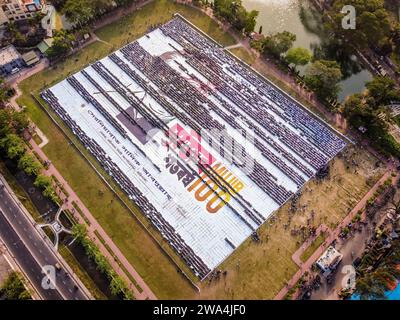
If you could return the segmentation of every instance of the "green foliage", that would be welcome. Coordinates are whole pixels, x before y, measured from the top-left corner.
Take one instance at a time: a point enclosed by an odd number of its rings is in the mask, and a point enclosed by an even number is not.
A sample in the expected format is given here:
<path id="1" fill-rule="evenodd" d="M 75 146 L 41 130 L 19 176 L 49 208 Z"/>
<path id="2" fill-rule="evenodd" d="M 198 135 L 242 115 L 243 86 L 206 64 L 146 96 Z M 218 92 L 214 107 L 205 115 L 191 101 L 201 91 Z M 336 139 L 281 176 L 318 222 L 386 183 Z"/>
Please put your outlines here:
<path id="1" fill-rule="evenodd" d="M 13 94 L 14 96 L 15 91 L 6 83 L 2 77 L 0 77 L 0 106 L 4 106 L 8 101 Z"/>
<path id="2" fill-rule="evenodd" d="M 265 54 L 271 55 L 278 60 L 281 56 L 281 55 L 288 51 L 293 45 L 296 39 L 296 35 L 291 33 L 287 31 L 283 31 L 272 35 L 269 35 L 260 40 L 252 42 L 252 47 L 256 49 Z"/>
<path id="3" fill-rule="evenodd" d="M 290 64 L 294 64 L 295 66 L 308 64 L 311 60 L 312 58 L 312 54 L 308 49 L 300 47 L 295 47 L 297 48 L 293 48 L 289 49 L 285 57 L 286 61 Z"/>
<path id="4" fill-rule="evenodd" d="M 240 31 L 245 31 L 243 32 L 249 33 L 253 32 L 256 24 L 256 20 L 258 16 L 259 12 L 254 10 L 248 12 L 243 6 L 241 0 L 214 0 L 213 8 L 214 12 L 218 17 L 226 19 L 233 27 Z"/>
<path id="5" fill-rule="evenodd" d="M 90 0 L 67 0 L 63 7 L 63 12 L 71 23 L 80 25 L 81 26 L 86 24 L 93 18 L 95 14 L 94 7 L 94 1 Z"/>
<path id="6" fill-rule="evenodd" d="M 340 88 L 339 83 L 342 78 L 342 73 L 339 65 L 336 61 L 322 60 L 317 60 L 309 66 L 306 70 L 305 78 L 305 82 L 309 88 L 310 88 L 316 93 L 319 98 L 323 100 L 336 99 Z"/>
<path id="7" fill-rule="evenodd" d="M 396 101 L 400 100 L 400 91 L 396 87 L 396 82 L 392 79 L 388 77 L 378 76 L 371 81 L 366 84 L 368 91 L 369 97 L 373 99 L 368 101 L 375 106 L 380 106 L 388 104 L 392 101 Z"/>
<path id="8" fill-rule="evenodd" d="M 77 224 L 72 227 L 72 233 L 78 242 L 82 244 L 88 257 L 93 260 L 96 264 L 98 270 L 102 273 L 106 274 L 110 282 L 109 286 L 112 294 L 116 296 L 122 294 L 126 300 L 130 300 L 134 299 L 132 292 L 128 288 L 126 283 L 113 269 L 111 265 L 105 256 L 101 252 L 98 246 L 88 238 L 87 233 L 87 228 L 83 225 Z"/>
<path id="9" fill-rule="evenodd" d="M 389 46 L 391 48 L 391 33 L 392 27 L 388 13 L 384 7 L 384 0 L 354 0 L 350 1 L 346 0 L 336 0 L 334 3 L 333 8 L 327 13 L 334 19 L 326 25 L 335 33 L 337 38 L 345 37 L 350 43 L 362 49 L 371 46 L 382 48 Z M 357 24 L 355 30 L 342 28 L 342 20 L 345 14 L 341 13 L 341 9 L 346 5 L 352 5 L 355 7 L 357 15 Z"/>
<path id="10" fill-rule="evenodd" d="M 25 112 L 17 112 L 12 109 L 0 109 L 0 139 L 11 133 L 17 134 L 21 134 L 29 125 L 29 121 Z"/>
<path id="11" fill-rule="evenodd" d="M 31 155 L 27 153 L 26 153 L 19 159 L 18 164 L 18 168 L 22 170 L 27 174 L 30 176 L 34 175 L 36 176 L 39 174 L 42 167 L 40 163 Z"/>
<path id="12" fill-rule="evenodd" d="M 110 0 L 56 0 L 58 8 L 62 7 L 62 11 L 66 16 L 70 22 L 77 25 L 81 27 L 88 24 L 88 23 L 116 6 L 121 6 L 129 4 L 137 0 L 118 0 L 114 1 Z"/>
<path id="13" fill-rule="evenodd" d="M 74 35 L 64 30 L 61 30 L 54 33 L 53 40 L 54 40 L 51 47 L 47 50 L 46 55 L 51 59 L 60 58 L 64 57 L 71 51 L 72 47 L 72 43 L 75 39 Z"/>
<path id="14" fill-rule="evenodd" d="M 1 287 L 0 288 L 0 296 L 5 294 L 5 299 L 8 300 L 27 300 L 31 299 L 30 293 L 25 289 L 23 281 L 21 276 L 16 272 L 12 272 L 5 280 Z"/>
<path id="15" fill-rule="evenodd" d="M 359 294 L 361 299 L 383 299 L 385 296 L 385 292 L 388 290 L 391 283 L 395 283 L 400 277 L 400 271 L 398 267 L 400 263 L 400 241 L 398 240 L 393 241 L 391 250 L 376 267 L 371 270 L 366 267 L 376 264 L 373 256 L 366 254 L 361 261 L 361 269 L 366 271 L 361 271 L 361 275 L 357 278 L 356 287 L 356 293 Z"/>
<path id="16" fill-rule="evenodd" d="M 386 109 L 384 105 L 388 103 L 393 99 L 400 95 L 400 91 L 396 89 L 393 80 L 383 77 L 377 77 L 367 84 L 367 92 L 364 94 L 358 94 L 350 96 L 346 101 L 344 105 L 344 115 L 348 118 L 351 125 L 357 129 L 363 127 L 367 130 L 365 134 L 369 139 L 372 145 L 385 154 L 400 157 L 400 145 L 388 131 L 386 122 L 378 116 Z"/>
<path id="17" fill-rule="evenodd" d="M 42 189 L 42 192 L 44 196 L 50 199 L 54 202 L 58 203 L 58 198 L 55 192 L 53 187 L 51 178 L 42 174 L 39 174 L 36 178 L 34 182 L 34 185 L 38 188 Z"/>
<path id="18" fill-rule="evenodd" d="M 0 139 L 0 147 L 5 151 L 8 158 L 18 160 L 26 151 L 25 144 L 23 140 L 18 136 L 15 134 L 10 133 L 12 134 L 7 134 L 4 138 Z"/>

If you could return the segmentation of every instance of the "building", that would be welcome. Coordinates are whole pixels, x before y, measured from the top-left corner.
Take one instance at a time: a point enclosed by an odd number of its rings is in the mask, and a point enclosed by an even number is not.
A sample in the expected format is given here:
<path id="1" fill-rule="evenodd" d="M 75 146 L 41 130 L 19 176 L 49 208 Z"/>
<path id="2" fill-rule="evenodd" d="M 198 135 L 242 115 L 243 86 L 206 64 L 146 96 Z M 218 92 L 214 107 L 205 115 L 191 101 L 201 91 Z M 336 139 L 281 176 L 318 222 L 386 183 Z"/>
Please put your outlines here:
<path id="1" fill-rule="evenodd" d="M 9 20 L 7 16 L 3 10 L 1 5 L 0 7 L 0 26 L 2 26 L 7 23 L 9 22 Z"/>
<path id="2" fill-rule="evenodd" d="M 8 46 L 1 49 L 0 50 L 0 76 L 6 76 L 18 70 L 25 65 L 21 55 L 19 53 L 12 44 Z"/>
<path id="3" fill-rule="evenodd" d="M 341 261 L 343 257 L 344 256 L 333 247 L 331 245 L 321 256 L 316 262 L 316 264 L 318 267 L 322 272 L 325 277 L 329 276 L 332 272 L 336 270 L 337 267 Z"/>
<path id="4" fill-rule="evenodd" d="M 42 55 L 46 55 L 45 54 L 50 47 L 52 46 L 54 39 L 52 38 L 49 38 L 45 39 L 37 45 L 38 50 L 40 51 Z"/>
<path id="5" fill-rule="evenodd" d="M 40 58 L 38 54 L 33 50 L 30 51 L 22 55 L 22 59 L 23 59 L 26 66 L 29 67 L 34 65 L 40 61 Z"/>
<path id="6" fill-rule="evenodd" d="M 0 0 L 0 26 L 11 21 L 15 21 L 28 19 L 35 16 L 39 12 L 43 12 L 45 9 L 45 0 Z"/>

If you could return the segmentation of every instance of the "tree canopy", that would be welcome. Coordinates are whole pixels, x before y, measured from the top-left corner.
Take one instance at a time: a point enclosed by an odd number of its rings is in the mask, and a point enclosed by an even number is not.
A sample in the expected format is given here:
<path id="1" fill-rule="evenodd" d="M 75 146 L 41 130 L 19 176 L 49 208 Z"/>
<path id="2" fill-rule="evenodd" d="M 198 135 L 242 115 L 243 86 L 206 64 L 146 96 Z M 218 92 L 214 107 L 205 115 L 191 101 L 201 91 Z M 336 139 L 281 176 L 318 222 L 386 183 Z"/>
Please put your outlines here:
<path id="1" fill-rule="evenodd" d="M 275 34 L 269 35 L 260 40 L 252 42 L 252 46 L 262 52 L 262 53 L 271 55 L 275 58 L 278 59 L 286 52 L 291 48 L 296 40 L 296 35 L 287 31 L 283 31 Z"/>
<path id="2" fill-rule="evenodd" d="M 323 100 L 336 99 L 340 89 L 339 83 L 342 78 L 342 73 L 339 65 L 336 61 L 324 60 L 317 60 L 307 67 L 304 80 L 308 87 L 312 89 L 317 95 L 317 96 Z"/>
<path id="3" fill-rule="evenodd" d="M 389 15 L 384 6 L 384 0 L 335 0 L 332 9 L 327 14 L 333 18 L 333 20 L 326 24 L 338 37 L 344 37 L 349 40 L 349 42 L 361 48 L 372 46 L 382 48 L 386 46 L 391 46 L 391 34 L 392 26 Z M 342 27 L 342 20 L 345 14 L 340 11 L 346 5 L 351 5 L 355 7 L 357 15 L 356 16 L 356 30 L 350 29 L 347 30 Z"/>
<path id="4" fill-rule="evenodd" d="M 366 84 L 366 88 L 368 89 L 368 96 L 374 100 L 369 102 L 375 106 L 386 105 L 393 101 L 400 101 L 400 93 L 396 86 L 396 82 L 392 79 L 387 77 L 379 76 Z"/>
<path id="5" fill-rule="evenodd" d="M 300 47 L 295 47 L 297 48 L 293 48 L 289 49 L 285 57 L 286 61 L 290 64 L 292 64 L 296 66 L 300 65 L 304 65 L 308 64 L 311 60 L 312 59 L 312 55 L 310 51 L 308 49 Z"/>
<path id="6" fill-rule="evenodd" d="M 258 16 L 259 12 L 255 10 L 248 12 L 244 7 L 241 0 L 214 0 L 213 9 L 216 15 L 227 20 L 233 27 L 240 31 L 243 31 L 247 33 L 253 32 L 256 25 L 256 20 Z"/>
<path id="7" fill-rule="evenodd" d="M 1 287 L 0 288 L 0 295 L 4 295 L 6 300 L 27 300 L 31 299 L 30 293 L 26 290 L 22 279 L 20 275 L 16 272 L 12 272 L 5 280 Z"/>
<path id="8" fill-rule="evenodd" d="M 75 39 L 74 35 L 70 33 L 65 30 L 62 30 L 55 32 L 53 39 L 54 40 L 52 45 L 45 54 L 51 59 L 54 59 L 64 57 L 71 51 L 72 47 L 72 43 Z"/>
<path id="9" fill-rule="evenodd" d="M 344 105 L 344 115 L 348 118 L 351 125 L 356 128 L 363 127 L 366 129 L 365 135 L 366 135 L 375 147 L 385 154 L 400 157 L 400 145 L 388 131 L 388 125 L 379 115 L 387 111 L 387 104 L 391 98 L 400 97 L 400 90 L 395 88 L 393 81 L 385 77 L 375 77 L 374 79 L 366 84 L 367 89 L 365 93 L 353 95 L 347 98 Z"/>

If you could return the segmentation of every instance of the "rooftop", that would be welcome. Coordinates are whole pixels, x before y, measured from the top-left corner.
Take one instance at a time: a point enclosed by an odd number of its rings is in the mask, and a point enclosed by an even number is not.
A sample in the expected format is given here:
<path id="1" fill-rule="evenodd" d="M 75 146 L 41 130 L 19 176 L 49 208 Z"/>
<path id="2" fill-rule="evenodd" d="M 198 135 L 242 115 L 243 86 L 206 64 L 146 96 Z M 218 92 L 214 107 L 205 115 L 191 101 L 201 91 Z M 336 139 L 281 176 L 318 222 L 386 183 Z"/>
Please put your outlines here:
<path id="1" fill-rule="evenodd" d="M 18 51 L 17 51 L 13 45 L 10 45 L 1 49 L 0 50 L 0 65 L 5 65 L 14 61 L 21 58 L 21 56 Z"/>
<path id="2" fill-rule="evenodd" d="M 40 59 L 34 50 L 28 52 L 23 55 L 22 56 L 22 57 L 26 64 L 28 66 L 32 65 L 38 62 L 39 62 Z"/>
<path id="3" fill-rule="evenodd" d="M 325 270 L 330 269 L 330 268 L 335 266 L 342 258 L 343 257 L 341 253 L 337 251 L 334 247 L 330 246 L 322 255 L 317 261 L 317 265 L 325 271 Z"/>

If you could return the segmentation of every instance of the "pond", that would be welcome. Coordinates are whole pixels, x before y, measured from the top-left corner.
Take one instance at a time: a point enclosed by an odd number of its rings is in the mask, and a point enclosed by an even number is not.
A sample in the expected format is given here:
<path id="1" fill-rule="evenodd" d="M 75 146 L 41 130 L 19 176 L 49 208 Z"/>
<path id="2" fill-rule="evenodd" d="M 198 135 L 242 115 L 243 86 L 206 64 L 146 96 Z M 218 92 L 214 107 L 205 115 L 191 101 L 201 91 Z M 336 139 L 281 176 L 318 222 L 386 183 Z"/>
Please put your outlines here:
<path id="1" fill-rule="evenodd" d="M 342 64 L 342 71 L 345 75 L 343 80 L 340 84 L 342 89 L 339 95 L 339 100 L 343 101 L 347 95 L 355 93 L 362 92 L 365 88 L 365 82 L 370 81 L 372 77 L 371 73 L 360 66 L 356 58 L 337 49 L 330 41 L 330 36 L 326 34 L 321 22 L 321 16 L 310 4 L 307 0 L 242 0 L 243 4 L 247 10 L 259 10 L 259 15 L 255 31 L 259 32 L 259 27 L 262 26 L 264 34 L 280 32 L 286 30 L 296 34 L 296 38 L 295 46 L 310 49 L 317 57 L 334 59 L 339 58 L 346 61 Z M 305 68 L 299 68 L 299 72 L 303 73 Z"/>

